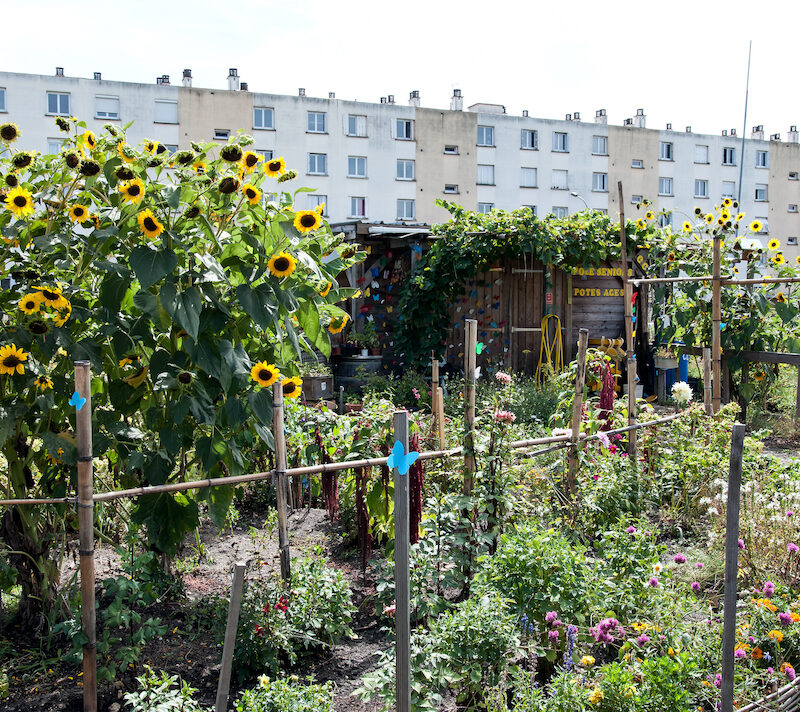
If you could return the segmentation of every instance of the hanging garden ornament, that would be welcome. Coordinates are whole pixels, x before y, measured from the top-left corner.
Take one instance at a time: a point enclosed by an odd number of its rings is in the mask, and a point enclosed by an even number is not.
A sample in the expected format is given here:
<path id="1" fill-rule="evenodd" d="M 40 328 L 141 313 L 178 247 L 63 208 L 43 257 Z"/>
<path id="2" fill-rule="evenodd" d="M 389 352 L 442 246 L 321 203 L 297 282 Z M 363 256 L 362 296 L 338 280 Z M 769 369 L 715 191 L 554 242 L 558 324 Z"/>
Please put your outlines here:
<path id="1" fill-rule="evenodd" d="M 86 402 L 86 398 L 80 396 L 80 394 L 75 390 L 68 402 L 68 404 L 76 408 L 77 411 L 80 411 Z"/>
<path id="2" fill-rule="evenodd" d="M 477 342 L 476 345 L 476 354 L 480 355 L 482 352 L 484 348 L 484 344 L 481 342 Z"/>

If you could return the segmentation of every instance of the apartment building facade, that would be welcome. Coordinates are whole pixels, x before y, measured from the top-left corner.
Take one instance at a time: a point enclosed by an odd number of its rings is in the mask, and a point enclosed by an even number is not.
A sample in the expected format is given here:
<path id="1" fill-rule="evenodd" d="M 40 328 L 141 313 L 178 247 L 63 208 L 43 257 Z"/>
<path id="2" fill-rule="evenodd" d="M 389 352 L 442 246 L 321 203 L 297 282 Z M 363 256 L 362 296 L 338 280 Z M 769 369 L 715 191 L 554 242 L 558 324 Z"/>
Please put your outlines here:
<path id="1" fill-rule="evenodd" d="M 636 206 L 647 198 L 654 209 L 671 211 L 665 220 L 678 227 L 699 207 L 707 212 L 724 197 L 739 197 L 748 220 L 761 219 L 765 235 L 780 239 L 788 260 L 797 257 L 800 232 L 800 143 L 793 125 L 784 141 L 775 133 L 767 139 L 760 125 L 743 142 L 734 129 L 714 135 L 647 127 L 643 109 L 621 126 L 608 125 L 605 110 L 597 111 L 592 121 L 584 121 L 577 111 L 560 120 L 508 115 L 501 105 L 475 104 L 464 109 L 460 90 L 455 90 L 448 111 L 422 107 L 419 92 L 411 92 L 407 105 L 398 104 L 391 95 L 376 103 L 307 96 L 302 88 L 295 97 L 250 91 L 235 69 L 228 70 L 228 89 L 193 88 L 191 70 L 185 70 L 180 86 L 172 85 L 167 75 L 150 84 L 107 81 L 98 72 L 93 79 L 68 77 L 59 69 L 53 76 L 0 72 L 0 121 L 14 121 L 22 130 L 21 147 L 47 153 L 58 152 L 61 142 L 53 121 L 56 116 L 78 116 L 97 132 L 104 123 L 135 123 L 127 130 L 130 143 L 153 137 L 172 150 L 188 147 L 191 141 L 215 141 L 222 145 L 241 128 L 255 138 L 254 148 L 268 158 L 279 155 L 300 174 L 298 182 L 316 190 L 302 197 L 308 208 L 324 201 L 331 222 L 350 220 L 405 224 L 440 222 L 448 216 L 434 201 L 443 198 L 483 212 L 529 206 L 539 217 L 551 213 L 564 216 L 590 207 L 618 215 L 617 181 L 623 182 L 626 217 L 639 217 L 645 210 Z"/>

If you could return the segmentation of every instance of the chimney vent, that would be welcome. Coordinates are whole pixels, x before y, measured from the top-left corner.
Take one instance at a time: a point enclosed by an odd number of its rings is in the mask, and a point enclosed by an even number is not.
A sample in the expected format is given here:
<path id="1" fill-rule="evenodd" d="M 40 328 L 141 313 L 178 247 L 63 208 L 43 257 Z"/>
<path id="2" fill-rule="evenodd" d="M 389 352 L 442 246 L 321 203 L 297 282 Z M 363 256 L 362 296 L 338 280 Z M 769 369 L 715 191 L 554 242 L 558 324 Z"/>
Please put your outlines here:
<path id="1" fill-rule="evenodd" d="M 730 130 L 730 135 L 732 136 L 736 136 L 737 134 L 735 127 Z"/>
<path id="2" fill-rule="evenodd" d="M 419 107 L 420 105 L 420 94 L 419 90 L 414 90 L 410 92 L 409 99 L 409 105 Z"/>
<path id="3" fill-rule="evenodd" d="M 329 92 L 328 94 L 328 98 L 331 99 L 336 99 L 335 92 Z"/>
<path id="4" fill-rule="evenodd" d="M 781 137 L 780 133 L 770 134 L 770 141 L 780 141 Z"/>
<path id="5" fill-rule="evenodd" d="M 183 72 L 182 85 L 185 87 L 192 87 L 192 69 L 184 69 Z"/>
<path id="6" fill-rule="evenodd" d="M 595 123 L 602 124 L 607 124 L 607 114 L 605 109 L 599 109 L 601 110 L 596 110 L 595 115 Z"/>
<path id="7" fill-rule="evenodd" d="M 689 125 L 687 125 L 685 129 L 685 132 L 691 134 L 692 132 L 692 127 Z"/>
<path id="8" fill-rule="evenodd" d="M 298 91 L 298 95 L 302 97 L 306 96 L 306 92 L 305 88 L 299 88 Z"/>
<path id="9" fill-rule="evenodd" d="M 646 117 L 644 113 L 644 109 L 636 109 L 636 114 L 634 118 L 634 125 L 639 128 L 646 128 Z"/>
<path id="10" fill-rule="evenodd" d="M 94 80 L 98 80 L 98 81 L 102 79 L 101 72 L 94 72 Z"/>
<path id="11" fill-rule="evenodd" d="M 645 109 L 641 108 L 636 110 L 636 116 L 644 116 L 644 110 Z"/>
<path id="12" fill-rule="evenodd" d="M 64 68 L 62 67 L 56 67 L 56 76 L 64 76 Z"/>
<path id="13" fill-rule="evenodd" d="M 580 121 L 580 113 L 578 112 L 574 112 L 573 116 L 573 120 L 576 121 Z"/>
<path id="14" fill-rule="evenodd" d="M 529 117 L 529 112 L 527 109 L 522 111 L 522 116 L 526 118 Z"/>
<path id="15" fill-rule="evenodd" d="M 790 143 L 796 143 L 794 144 L 800 143 L 800 135 L 798 132 L 796 125 L 791 125 L 787 137 L 787 141 Z"/>
<path id="16" fill-rule="evenodd" d="M 624 126 L 633 126 L 633 119 L 631 118 L 626 118 L 624 121 Z"/>
<path id="17" fill-rule="evenodd" d="M 666 123 L 666 130 L 672 130 L 672 123 Z"/>
<path id="18" fill-rule="evenodd" d="M 572 115 L 573 114 L 569 113 L 565 115 L 565 120 L 568 121 L 572 121 Z"/>
<path id="19" fill-rule="evenodd" d="M 227 78 L 228 82 L 228 89 L 232 91 L 236 91 L 240 89 L 240 78 L 238 72 L 236 68 L 230 68 L 229 73 Z"/>
<path id="20" fill-rule="evenodd" d="M 462 91 L 459 89 L 454 89 L 450 104 L 450 111 L 463 111 L 463 100 Z"/>
<path id="21" fill-rule="evenodd" d="M 722 136 L 727 136 L 728 134 L 727 130 L 722 130 Z"/>
<path id="22" fill-rule="evenodd" d="M 758 140 L 763 140 L 764 136 L 763 125 L 757 125 L 752 128 L 751 138 Z"/>
<path id="23" fill-rule="evenodd" d="M 380 103 L 382 104 L 386 104 L 387 102 L 387 98 L 385 97 L 380 97 Z"/>
<path id="24" fill-rule="evenodd" d="M 161 76 L 156 78 L 156 84 L 159 85 L 169 85 L 170 83 L 170 79 L 169 75 L 163 75 Z"/>
<path id="25" fill-rule="evenodd" d="M 249 86 L 247 82 L 241 82 L 241 83 L 240 87 L 241 91 L 247 91 L 249 90 Z"/>
<path id="26" fill-rule="evenodd" d="M 390 94 L 389 94 L 387 98 L 387 103 L 389 104 L 393 104 L 395 103 L 395 99 L 394 95 Z"/>

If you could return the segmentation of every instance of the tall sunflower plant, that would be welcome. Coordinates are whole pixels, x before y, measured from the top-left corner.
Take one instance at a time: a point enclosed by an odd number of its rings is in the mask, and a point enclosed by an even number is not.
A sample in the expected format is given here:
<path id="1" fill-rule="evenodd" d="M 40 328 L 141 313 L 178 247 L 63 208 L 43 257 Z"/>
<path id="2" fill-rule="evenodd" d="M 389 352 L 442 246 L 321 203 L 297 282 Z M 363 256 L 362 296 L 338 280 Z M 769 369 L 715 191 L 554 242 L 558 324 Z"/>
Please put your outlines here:
<path id="1" fill-rule="evenodd" d="M 666 231 L 666 241 L 652 247 L 648 255 L 650 275 L 671 277 L 711 275 L 713 270 L 713 243 L 715 236 L 721 239 L 721 271 L 723 278 L 748 279 L 763 277 L 800 277 L 800 257 L 793 264 L 786 259 L 778 239 L 762 238 L 764 226 L 759 220 L 748 221 L 735 200 L 726 198 L 709 213 L 696 207 L 693 219 L 684 221 L 679 232 Z M 783 351 L 800 352 L 800 322 L 797 318 L 800 307 L 796 285 L 790 284 L 723 286 L 721 307 L 722 321 L 721 341 L 723 350 L 730 353 L 742 350 Z M 655 286 L 653 293 L 653 319 L 658 342 L 670 345 L 676 341 L 692 346 L 710 346 L 712 342 L 712 284 L 712 280 Z M 734 355 L 728 359 L 735 394 L 744 405 L 753 398 L 761 382 L 767 380 L 767 372 L 757 366 L 746 379 L 743 372 L 744 361 Z"/>
<path id="2" fill-rule="evenodd" d="M 280 380 L 287 398 L 299 396 L 301 387 L 297 365 L 303 352 L 330 354 L 329 335 L 343 328 L 348 316 L 338 305 L 356 292 L 338 285 L 338 275 L 366 256 L 321 220 L 322 209 L 297 210 L 293 202 L 306 188 L 287 193 L 286 182 L 296 177 L 281 158 L 266 161 L 249 148 L 253 139 L 241 132 L 218 150 L 215 144 L 194 142 L 173 154 L 155 140 L 136 146 L 128 144 L 125 129 L 108 124 L 98 137 L 77 119 L 57 118 L 65 137 L 59 155 L 41 155 L 18 149 L 19 131 L 13 124 L 0 124 L 0 356 L 0 446 L 5 462 L 0 470 L 0 495 L 5 498 L 59 497 L 74 491 L 76 457 L 72 395 L 74 360 L 89 360 L 92 371 L 93 445 L 99 468 L 110 475 L 95 488 L 161 484 L 191 478 L 244 474 L 254 452 L 271 449 L 272 385 Z M 58 545 L 75 516 L 66 505 L 13 507 L 0 510 L 0 539 L 23 587 L 21 613 L 30 623 L 52 608 L 58 588 Z M 148 495 L 132 502 L 132 521 L 145 526 L 150 546 L 169 555 L 198 521 L 198 502 L 206 500 L 211 516 L 221 523 L 232 497 L 231 487 L 193 493 Z"/>

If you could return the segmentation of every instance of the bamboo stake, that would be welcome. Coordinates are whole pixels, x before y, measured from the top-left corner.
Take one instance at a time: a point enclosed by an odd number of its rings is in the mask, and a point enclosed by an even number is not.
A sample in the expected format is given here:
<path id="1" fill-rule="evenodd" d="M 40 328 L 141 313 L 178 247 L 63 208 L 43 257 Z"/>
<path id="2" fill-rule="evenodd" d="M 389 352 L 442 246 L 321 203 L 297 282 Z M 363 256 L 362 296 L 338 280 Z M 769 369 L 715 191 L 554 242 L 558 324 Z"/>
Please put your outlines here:
<path id="1" fill-rule="evenodd" d="M 465 470 L 464 477 L 463 493 L 467 495 L 471 494 L 473 481 L 472 476 L 475 470 L 474 440 L 476 370 L 477 320 L 469 319 L 465 323 L 465 417 L 464 466 Z"/>
<path id="2" fill-rule="evenodd" d="M 243 561 L 235 563 L 230 601 L 223 646 L 223 652 L 218 683 L 215 708 L 216 712 L 226 712 L 230 688 L 231 674 L 235 643 L 241 606 L 244 577 L 246 565 Z"/>
<path id="3" fill-rule="evenodd" d="M 800 365 L 798 368 L 797 381 L 796 400 L 795 417 L 795 421 L 800 422 Z"/>
<path id="4" fill-rule="evenodd" d="M 395 534 L 394 552 L 395 566 L 395 598 L 396 610 L 395 614 L 396 636 L 396 712 L 410 712 L 411 683 L 410 674 L 410 625 L 409 534 L 410 526 L 409 503 L 409 482 L 407 473 L 401 475 L 397 466 L 393 469 L 394 479 L 394 512 Z M 408 411 L 394 411 L 393 421 L 394 439 L 403 446 L 403 453 L 408 454 Z"/>
<path id="5" fill-rule="evenodd" d="M 730 458 L 726 518 L 725 561 L 722 661 L 721 706 L 721 712 L 733 712 L 734 674 L 734 653 L 736 633 L 736 613 L 737 593 L 739 520 L 743 441 L 745 428 L 743 424 L 736 423 L 733 427 Z"/>
<path id="6" fill-rule="evenodd" d="M 575 488 L 578 465 L 577 445 L 580 433 L 582 414 L 586 367 L 586 355 L 588 343 L 588 329 L 580 328 L 579 335 L 577 361 L 577 368 L 573 406 L 570 441 L 572 446 L 570 454 L 567 482 L 567 496 L 571 498 Z"/>
<path id="7" fill-rule="evenodd" d="M 713 239 L 712 324 L 712 347 L 713 381 L 713 412 L 717 413 L 721 406 L 721 284 L 720 278 L 721 262 L 721 238 L 716 234 Z"/>
<path id="8" fill-rule="evenodd" d="M 273 385 L 273 426 L 275 450 L 275 483 L 277 495 L 278 526 L 279 534 L 279 548 L 281 575 L 284 581 L 289 582 L 291 577 L 289 538 L 288 533 L 286 492 L 287 488 L 286 455 L 284 420 L 284 402 L 282 385 L 279 381 Z"/>
<path id="9" fill-rule="evenodd" d="M 444 396 L 443 389 L 440 385 L 437 389 L 437 412 L 439 446 L 443 451 L 445 448 L 444 408 L 443 401 Z"/>
<path id="10" fill-rule="evenodd" d="M 83 647 L 83 712 L 97 712 L 96 631 L 93 510 L 93 490 L 91 374 L 89 361 L 75 361 L 75 390 L 85 401 L 82 407 L 76 410 L 76 433 L 78 464 L 78 510 L 80 550 L 81 608 L 82 630 L 87 640 Z"/>
<path id="11" fill-rule="evenodd" d="M 626 368 L 628 391 L 628 426 L 636 423 L 636 364 L 634 350 L 633 321 L 632 312 L 632 290 L 628 274 L 628 266 L 627 243 L 622 182 L 618 180 L 618 192 L 620 216 L 620 233 L 624 310 L 626 337 Z M 636 458 L 636 430 L 632 430 L 628 442 L 629 457 Z"/>
<path id="12" fill-rule="evenodd" d="M 439 391 L 439 363 L 433 351 L 431 354 L 431 409 L 433 417 L 434 426 L 434 430 L 440 434 L 442 429 L 439 419 L 439 409 L 438 405 Z M 444 447 L 442 442 L 440 437 L 440 447 Z"/>
<path id="13" fill-rule="evenodd" d="M 713 411 L 712 400 L 712 374 L 711 349 L 707 348 L 703 348 L 703 370 L 704 374 L 703 378 L 704 382 L 704 403 L 707 416 L 708 415 L 712 415 Z"/>

